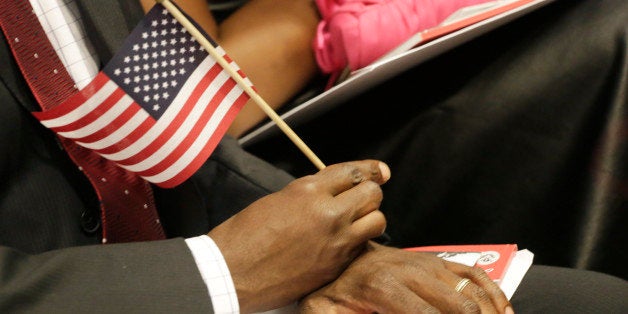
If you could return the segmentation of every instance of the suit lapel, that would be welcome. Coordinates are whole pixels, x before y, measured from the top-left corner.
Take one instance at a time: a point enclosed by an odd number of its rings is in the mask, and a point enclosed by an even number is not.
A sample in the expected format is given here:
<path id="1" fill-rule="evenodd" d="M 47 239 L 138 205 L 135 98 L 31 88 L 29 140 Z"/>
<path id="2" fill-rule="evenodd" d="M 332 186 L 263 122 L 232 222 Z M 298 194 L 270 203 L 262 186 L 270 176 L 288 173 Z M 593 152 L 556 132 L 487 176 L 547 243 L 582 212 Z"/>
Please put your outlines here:
<path id="1" fill-rule="evenodd" d="M 144 14 L 138 0 L 76 0 L 77 5 L 86 29 L 87 35 L 99 56 L 102 64 L 106 64 L 116 52 L 130 32 L 142 18 Z M 23 106 L 30 111 L 39 110 L 28 86 L 25 82 L 18 67 L 15 63 L 10 49 L 3 34 L 0 39 L 0 80 Z"/>
<path id="2" fill-rule="evenodd" d="M 103 64 L 109 61 L 121 46 L 128 35 L 144 15 L 138 0 L 76 0 L 87 34 L 95 48 Z"/>

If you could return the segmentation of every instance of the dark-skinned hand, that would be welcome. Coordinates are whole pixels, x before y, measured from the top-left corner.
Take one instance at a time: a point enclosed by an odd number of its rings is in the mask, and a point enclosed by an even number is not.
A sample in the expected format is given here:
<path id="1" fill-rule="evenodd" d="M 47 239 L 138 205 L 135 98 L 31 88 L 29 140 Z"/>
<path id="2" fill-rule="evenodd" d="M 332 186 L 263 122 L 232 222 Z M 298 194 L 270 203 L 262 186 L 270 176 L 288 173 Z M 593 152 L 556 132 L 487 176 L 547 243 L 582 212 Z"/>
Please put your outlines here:
<path id="1" fill-rule="evenodd" d="M 224 256 L 232 276 L 242 312 L 262 311 L 280 307 L 291 303 L 336 278 L 363 249 L 369 240 L 382 234 L 386 226 L 385 218 L 379 209 L 382 198 L 381 185 L 390 178 L 390 170 L 384 163 L 374 160 L 364 160 L 331 165 L 315 174 L 296 179 L 280 191 L 261 198 L 211 231 L 208 235 L 214 240 Z"/>
<path id="2" fill-rule="evenodd" d="M 306 297 L 299 305 L 302 313 L 468 313 L 512 313 L 512 306 L 501 290 L 486 274 L 482 269 L 446 261 L 432 254 L 423 252 L 412 252 L 380 245 L 370 241 L 367 249 L 344 271 L 338 279 Z M 455 290 L 456 284 L 464 278 L 472 280 L 460 293 Z"/>

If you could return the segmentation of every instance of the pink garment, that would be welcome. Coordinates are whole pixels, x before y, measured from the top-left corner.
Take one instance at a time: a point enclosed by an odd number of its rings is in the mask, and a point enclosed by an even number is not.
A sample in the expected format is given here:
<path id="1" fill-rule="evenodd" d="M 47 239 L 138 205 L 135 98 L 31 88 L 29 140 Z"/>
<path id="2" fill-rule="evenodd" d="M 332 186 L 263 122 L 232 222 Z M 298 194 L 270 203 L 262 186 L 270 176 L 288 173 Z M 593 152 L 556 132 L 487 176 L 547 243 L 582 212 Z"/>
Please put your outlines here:
<path id="1" fill-rule="evenodd" d="M 352 71 L 367 65 L 402 43 L 415 33 L 438 25 L 454 12 L 461 8 L 472 5 L 487 2 L 492 0 L 315 0 L 322 18 L 318 25 L 316 37 L 313 44 L 317 62 L 321 70 L 326 73 L 338 73 L 348 66 Z"/>

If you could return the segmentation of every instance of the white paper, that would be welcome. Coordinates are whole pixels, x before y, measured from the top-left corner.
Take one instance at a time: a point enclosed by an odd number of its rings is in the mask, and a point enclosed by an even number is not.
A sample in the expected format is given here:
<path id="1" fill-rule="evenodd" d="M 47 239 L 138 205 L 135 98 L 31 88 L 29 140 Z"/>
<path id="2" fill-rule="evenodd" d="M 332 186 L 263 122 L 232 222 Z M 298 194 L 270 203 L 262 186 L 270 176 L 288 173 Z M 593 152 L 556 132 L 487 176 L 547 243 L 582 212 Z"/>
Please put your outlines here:
<path id="1" fill-rule="evenodd" d="M 516 252 L 512 259 L 510 264 L 507 269 L 501 282 L 499 285 L 500 287 L 507 297 L 510 300 L 516 290 L 521 282 L 523 278 L 533 262 L 534 254 L 527 249 L 523 249 Z"/>

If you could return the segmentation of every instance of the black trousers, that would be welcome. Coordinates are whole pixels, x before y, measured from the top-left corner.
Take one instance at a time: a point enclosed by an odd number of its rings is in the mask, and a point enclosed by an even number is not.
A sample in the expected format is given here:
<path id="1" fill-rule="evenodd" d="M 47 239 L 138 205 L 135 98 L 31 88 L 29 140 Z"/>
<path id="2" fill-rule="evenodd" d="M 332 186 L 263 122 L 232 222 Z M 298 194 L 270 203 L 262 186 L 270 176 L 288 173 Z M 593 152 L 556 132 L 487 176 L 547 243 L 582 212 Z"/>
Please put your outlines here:
<path id="1" fill-rule="evenodd" d="M 550 266 L 533 265 L 524 278 L 511 300 L 515 313 L 614 313 L 618 314 L 625 313 L 628 308 L 628 282 L 620 278 L 597 272 Z"/>
<path id="2" fill-rule="evenodd" d="M 627 279 L 628 207 L 627 131 L 628 92 L 628 0 L 557 0 L 544 7 L 403 73 L 294 129 L 326 164 L 347 160 L 373 158 L 388 162 L 392 171 L 392 179 L 384 187 L 384 200 L 381 208 L 388 218 L 388 232 L 394 246 L 477 243 L 514 243 L 535 253 L 535 263 L 599 271 Z M 314 172 L 315 168 L 283 135 L 279 135 L 247 147 L 249 151 L 297 176 Z"/>

